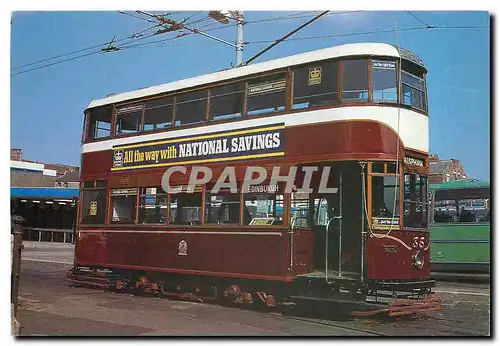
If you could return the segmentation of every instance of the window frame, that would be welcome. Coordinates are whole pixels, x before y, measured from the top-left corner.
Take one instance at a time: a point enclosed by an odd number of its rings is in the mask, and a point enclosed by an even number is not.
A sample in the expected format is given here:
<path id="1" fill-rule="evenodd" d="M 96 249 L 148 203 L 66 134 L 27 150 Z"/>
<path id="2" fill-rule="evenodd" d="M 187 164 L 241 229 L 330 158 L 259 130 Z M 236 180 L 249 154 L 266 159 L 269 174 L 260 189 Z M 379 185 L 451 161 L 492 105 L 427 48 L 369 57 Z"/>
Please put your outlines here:
<path id="1" fill-rule="evenodd" d="M 139 190 L 138 192 L 139 187 L 128 187 L 126 188 L 122 187 L 118 188 L 114 187 L 108 189 L 108 208 L 107 212 L 108 222 L 107 221 L 108 226 L 134 225 L 137 225 L 138 213 L 138 202 L 139 204 L 138 196 Z M 112 203 L 113 197 L 123 197 L 120 195 L 112 196 L 112 191 L 115 190 L 127 190 L 125 189 L 131 190 L 135 190 L 135 207 L 133 222 L 114 222 L 112 218 L 113 218 L 113 212 Z"/>
<path id="2" fill-rule="evenodd" d="M 108 212 L 107 213 L 109 203 L 108 192 L 109 187 L 106 179 L 93 179 L 88 180 L 83 180 L 81 183 L 80 196 L 80 200 L 83 203 L 79 203 L 78 218 L 77 222 L 80 227 L 89 227 L 104 226 L 108 224 L 107 216 Z M 84 211 L 84 195 L 85 191 L 103 191 L 104 193 L 105 206 L 104 215 L 104 219 L 103 223 L 94 224 L 94 223 L 83 223 Z M 101 186 L 97 187 L 97 181 L 105 182 L 105 186 Z M 85 183 L 91 183 L 93 187 L 84 187 Z"/>
<path id="3" fill-rule="evenodd" d="M 396 177 L 398 184 L 399 194 L 398 192 L 399 206 L 399 215 L 398 220 L 399 228 L 393 228 L 393 230 L 403 230 L 403 203 L 402 194 L 403 196 L 402 179 L 403 174 L 402 171 L 402 166 L 403 165 L 399 164 L 399 172 L 395 173 L 390 173 L 388 169 L 388 165 L 396 165 L 396 161 L 372 161 L 367 164 L 367 171 L 366 188 L 367 192 L 366 196 L 367 200 L 367 209 L 368 219 L 367 221 L 370 228 L 372 227 L 373 213 L 373 177 L 380 176 Z M 378 173 L 373 171 L 373 164 L 384 163 L 384 172 Z"/>
<path id="4" fill-rule="evenodd" d="M 169 214 L 170 216 L 170 209 L 169 196 L 170 194 L 164 191 L 161 186 L 140 186 L 138 187 L 137 220 L 137 224 L 143 226 L 150 226 L 169 225 L 170 223 Z M 166 197 L 166 215 L 164 223 L 160 222 L 144 222 L 144 215 L 141 221 L 141 208 L 145 208 L 147 204 L 142 202 L 142 197 L 146 198 L 147 196 L 162 197 Z M 155 194 L 146 194 L 147 189 L 151 189 L 152 188 L 156 188 L 158 192 Z M 141 192 L 144 191 L 144 193 Z"/>
<path id="5" fill-rule="evenodd" d="M 401 205 L 402 205 L 402 219 L 404 229 L 415 229 L 425 231 L 429 231 L 430 225 L 430 209 L 431 205 L 429 202 L 429 177 L 421 173 L 410 171 L 404 171 L 402 175 L 403 182 L 402 189 L 402 193 L 403 197 Z M 410 176 L 410 181 L 412 175 L 416 177 L 418 175 L 420 179 L 425 178 L 425 188 L 421 195 L 426 198 L 426 202 L 417 202 L 416 200 L 406 199 L 405 196 L 405 186 L 406 188 L 405 178 L 407 175 Z M 426 224 L 422 227 L 416 226 L 407 226 L 404 219 L 405 219 L 404 212 L 406 202 L 413 203 L 417 205 L 426 206 L 426 214 L 423 218 Z M 418 190 L 414 192 L 418 195 Z"/>

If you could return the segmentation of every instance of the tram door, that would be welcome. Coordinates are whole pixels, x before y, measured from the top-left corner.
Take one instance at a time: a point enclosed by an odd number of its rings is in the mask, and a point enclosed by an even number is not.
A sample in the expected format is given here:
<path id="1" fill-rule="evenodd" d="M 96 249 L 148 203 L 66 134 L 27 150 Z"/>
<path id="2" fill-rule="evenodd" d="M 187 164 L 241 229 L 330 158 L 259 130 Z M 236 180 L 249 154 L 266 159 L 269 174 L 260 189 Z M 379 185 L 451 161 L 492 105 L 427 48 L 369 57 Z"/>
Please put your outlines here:
<path id="1" fill-rule="evenodd" d="M 313 201 L 315 210 L 313 227 L 315 243 L 314 244 L 314 255 L 313 262 L 315 271 L 333 271 L 338 270 L 339 256 L 341 249 L 339 245 L 341 244 L 341 214 L 340 199 L 334 195 L 324 195 L 322 196 L 316 196 Z"/>
<path id="2" fill-rule="evenodd" d="M 343 276 L 358 276 L 361 271 L 361 227 L 362 217 L 361 213 L 362 207 L 360 196 L 361 191 L 360 172 L 358 163 L 346 163 L 336 167 L 331 186 L 339 186 L 337 193 L 314 195 L 311 202 L 314 207 L 313 221 L 314 243 L 313 265 L 315 271 L 324 271 L 326 279 Z"/>

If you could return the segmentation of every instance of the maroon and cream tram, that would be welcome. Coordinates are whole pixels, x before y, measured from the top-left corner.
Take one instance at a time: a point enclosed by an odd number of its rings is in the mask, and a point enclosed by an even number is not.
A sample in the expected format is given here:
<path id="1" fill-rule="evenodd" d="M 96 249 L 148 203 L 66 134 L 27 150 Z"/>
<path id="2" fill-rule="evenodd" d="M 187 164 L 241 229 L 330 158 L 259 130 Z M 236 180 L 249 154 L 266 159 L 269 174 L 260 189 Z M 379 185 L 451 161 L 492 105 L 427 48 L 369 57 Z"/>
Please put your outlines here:
<path id="1" fill-rule="evenodd" d="M 85 111 L 81 175 L 81 191 L 74 264 L 68 275 L 68 282 L 118 290 L 144 290 L 166 296 L 199 300 L 223 299 L 243 303 L 262 303 L 269 306 L 302 302 L 348 302 L 355 314 L 387 312 L 393 315 L 438 308 L 430 288 L 435 284 L 430 278 L 428 217 L 429 127 L 425 77 L 427 72 L 421 60 L 410 52 L 388 44 L 363 43 L 337 46 L 106 97 L 92 102 Z M 190 173 L 199 165 L 211 170 L 211 178 L 187 190 Z M 257 186 L 245 187 L 249 167 L 258 167 L 268 173 Z M 213 189 L 222 173 L 236 180 L 236 189 Z M 162 188 L 165 171 L 177 168 L 168 175 L 170 185 L 181 189 L 174 194 Z M 291 191 L 285 185 L 292 167 L 296 168 Z M 284 181 L 272 181 L 271 173 L 275 168 Z M 381 305 L 385 297 L 396 298 L 389 306 Z M 225 174 L 226 167 L 232 167 L 234 174 Z M 326 173 L 326 190 L 320 187 Z M 310 189 L 301 188 L 307 182 Z"/>

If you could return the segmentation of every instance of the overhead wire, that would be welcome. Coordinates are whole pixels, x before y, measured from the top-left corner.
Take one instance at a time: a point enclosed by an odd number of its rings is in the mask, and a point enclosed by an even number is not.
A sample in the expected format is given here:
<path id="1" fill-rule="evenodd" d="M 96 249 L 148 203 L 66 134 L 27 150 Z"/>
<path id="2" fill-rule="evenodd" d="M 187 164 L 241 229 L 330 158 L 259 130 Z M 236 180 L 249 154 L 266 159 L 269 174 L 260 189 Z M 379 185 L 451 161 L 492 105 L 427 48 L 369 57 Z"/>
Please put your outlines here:
<path id="1" fill-rule="evenodd" d="M 364 35 L 386 33 L 393 33 L 393 29 L 389 29 L 385 30 L 377 30 L 364 32 L 348 33 L 337 34 L 316 36 L 306 37 L 301 37 L 291 38 L 284 42 L 294 41 L 301 40 L 309 40 L 340 37 Z M 430 28 L 426 27 L 422 27 L 404 28 L 398 29 L 399 32 L 404 31 L 413 31 L 433 29 L 482 29 L 491 28 L 488 26 L 434 26 Z M 276 41 L 274 40 L 260 40 L 256 41 L 251 41 L 245 43 L 250 44 L 271 43 Z"/>
<path id="2" fill-rule="evenodd" d="M 433 28 L 435 27 L 428 24 L 419 18 L 410 11 L 406 11 L 408 14 L 423 24 L 428 28 Z"/>
<path id="3" fill-rule="evenodd" d="M 55 56 L 43 59 L 15 67 L 11 68 L 11 71 L 17 70 L 26 67 L 34 65 L 48 61 L 60 58 L 79 53 L 96 48 L 102 47 L 110 44 L 110 41 L 105 43 L 99 44 L 84 48 L 74 51 L 57 55 Z M 155 25 L 137 33 L 134 33 L 126 37 L 113 41 L 113 43 L 121 42 L 126 40 L 133 39 L 136 37 L 140 38 L 138 36 L 150 30 L 154 29 L 158 25 Z"/>
<path id="4" fill-rule="evenodd" d="M 145 36 L 138 36 L 157 27 L 161 27 L 161 24 L 157 24 L 142 31 L 117 40 L 112 40 L 112 44 L 121 43 L 115 46 L 120 50 L 152 44 L 165 42 L 174 39 L 188 35 L 189 33 L 182 33 L 174 37 L 160 40 L 150 41 L 138 44 L 130 44 L 139 40 L 148 39 L 156 34 L 152 34 Z M 380 34 L 393 32 L 393 29 L 389 30 L 377 30 L 353 33 L 345 33 L 329 35 L 290 38 L 283 42 L 303 40 L 309 40 L 353 36 L 357 36 L 373 34 Z M 489 26 L 431 26 L 420 19 L 407 10 L 409 15 L 420 21 L 426 27 L 414 27 L 397 29 L 399 32 L 406 31 L 414 31 L 430 29 L 489 29 Z M 70 52 L 39 60 L 34 62 L 18 66 L 11 69 L 13 71 L 26 67 L 84 52 L 93 49 L 105 46 L 110 44 L 110 42 L 95 45 Z M 10 75 L 13 76 L 74 60 L 95 54 L 104 53 L 99 50 L 58 61 L 15 73 Z M 250 24 L 266 22 L 301 18 L 310 16 L 305 14 L 309 12 L 298 13 L 259 20 L 244 22 Z M 236 24 L 223 25 L 211 28 L 210 26 L 218 24 L 217 23 L 206 23 L 197 30 L 204 28 L 204 32 L 214 31 L 236 26 Z M 277 40 L 259 40 L 257 41 L 244 42 L 248 44 L 273 43 Z M 326 14 L 325 16 L 335 15 L 349 13 L 362 12 L 364 11 L 345 11 L 341 12 L 334 12 Z M 190 23 L 191 26 L 194 23 L 202 23 L 210 18 L 208 16 Z M 188 21 L 203 11 L 198 11 L 185 19 L 184 22 Z M 145 20 L 147 19 L 124 12 L 122 12 L 134 17 Z M 149 22 L 157 22 L 146 20 Z"/>

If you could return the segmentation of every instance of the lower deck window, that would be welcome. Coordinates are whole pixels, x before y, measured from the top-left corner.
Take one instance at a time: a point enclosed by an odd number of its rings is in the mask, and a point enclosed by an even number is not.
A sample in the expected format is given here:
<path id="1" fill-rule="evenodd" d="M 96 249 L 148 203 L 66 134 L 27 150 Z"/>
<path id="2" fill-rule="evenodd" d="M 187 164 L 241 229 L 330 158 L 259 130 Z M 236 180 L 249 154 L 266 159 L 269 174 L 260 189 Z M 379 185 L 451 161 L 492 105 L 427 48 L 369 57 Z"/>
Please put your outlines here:
<path id="1" fill-rule="evenodd" d="M 290 219 L 290 225 L 293 225 L 295 227 L 310 227 L 311 225 L 310 205 L 309 194 L 305 193 L 292 193 L 291 200 Z"/>
<path id="2" fill-rule="evenodd" d="M 137 194 L 136 189 L 116 189 L 111 191 L 111 212 L 112 210 L 111 221 L 113 223 L 134 223 L 136 218 Z"/>
<path id="3" fill-rule="evenodd" d="M 261 226 L 270 225 L 283 225 L 283 194 L 264 194 L 260 195 L 252 194 L 244 194 L 244 200 L 243 223 L 245 225 L 257 225 Z"/>
<path id="4" fill-rule="evenodd" d="M 146 224 L 163 224 L 167 223 L 167 201 L 168 201 L 166 193 L 161 193 L 164 191 L 159 187 L 154 187 L 152 188 L 142 188 L 139 200 L 140 201 L 139 208 L 138 222 Z"/>
<path id="5" fill-rule="evenodd" d="M 81 220 L 82 224 L 105 224 L 106 208 L 106 189 L 83 190 L 82 211 L 82 216 Z"/>
<path id="6" fill-rule="evenodd" d="M 423 176 L 412 173 L 406 173 L 404 176 L 404 224 L 406 227 L 425 228 L 427 227 L 427 205 L 428 201 L 427 190 L 427 179 Z"/>
<path id="7" fill-rule="evenodd" d="M 239 194 L 224 193 L 226 194 L 220 193 L 216 194 L 207 194 L 205 206 L 205 224 L 239 224 L 240 204 L 240 198 Z"/>
<path id="8" fill-rule="evenodd" d="M 172 194 L 170 197 L 170 223 L 176 225 L 201 225 L 202 199 L 202 192 L 195 192 L 193 193 L 184 193 Z"/>

